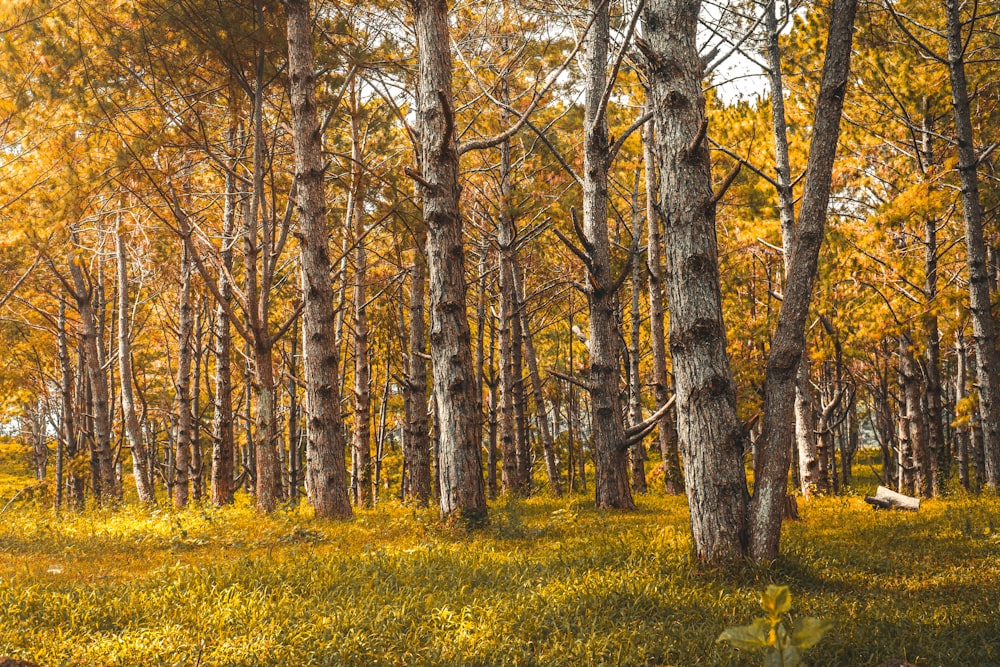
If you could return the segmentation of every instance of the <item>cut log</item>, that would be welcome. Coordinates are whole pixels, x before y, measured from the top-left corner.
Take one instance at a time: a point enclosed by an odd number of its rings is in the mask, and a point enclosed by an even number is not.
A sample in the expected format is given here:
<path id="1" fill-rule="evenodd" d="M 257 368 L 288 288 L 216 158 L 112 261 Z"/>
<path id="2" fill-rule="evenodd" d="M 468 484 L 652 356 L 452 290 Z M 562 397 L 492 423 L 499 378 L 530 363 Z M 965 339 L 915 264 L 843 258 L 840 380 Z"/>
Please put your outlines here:
<path id="1" fill-rule="evenodd" d="M 866 496 L 864 500 L 876 509 L 897 509 L 911 511 L 916 511 L 919 509 L 920 499 L 897 493 L 883 486 L 878 486 L 875 496 Z"/>

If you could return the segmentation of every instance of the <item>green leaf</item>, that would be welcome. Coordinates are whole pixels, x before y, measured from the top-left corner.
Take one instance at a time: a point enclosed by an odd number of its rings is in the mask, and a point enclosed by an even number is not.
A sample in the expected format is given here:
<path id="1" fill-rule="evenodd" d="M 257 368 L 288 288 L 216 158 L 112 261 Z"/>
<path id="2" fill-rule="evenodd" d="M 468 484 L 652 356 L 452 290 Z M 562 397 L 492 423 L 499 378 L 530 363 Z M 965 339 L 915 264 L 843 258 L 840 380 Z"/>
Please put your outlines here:
<path id="1" fill-rule="evenodd" d="M 787 586 L 781 586 L 769 585 L 762 595 L 761 604 L 765 611 L 774 616 L 776 616 L 789 611 L 791 607 L 791 596 Z"/>
<path id="2" fill-rule="evenodd" d="M 764 660 L 764 667 L 796 667 L 800 664 L 801 658 L 800 653 L 795 646 L 790 645 L 780 652 L 776 649 L 769 649 Z"/>
<path id="3" fill-rule="evenodd" d="M 791 641 L 793 645 L 800 649 L 806 649 L 811 647 L 818 643 L 828 631 L 832 628 L 833 624 L 831 621 L 819 619 L 814 617 L 799 618 L 794 624 L 791 637 Z"/>
<path id="4" fill-rule="evenodd" d="M 760 618 L 755 620 L 751 625 L 743 626 L 736 626 L 728 628 L 721 633 L 717 640 L 728 642 L 735 647 L 745 649 L 754 649 L 768 646 L 771 624 L 767 619 Z"/>

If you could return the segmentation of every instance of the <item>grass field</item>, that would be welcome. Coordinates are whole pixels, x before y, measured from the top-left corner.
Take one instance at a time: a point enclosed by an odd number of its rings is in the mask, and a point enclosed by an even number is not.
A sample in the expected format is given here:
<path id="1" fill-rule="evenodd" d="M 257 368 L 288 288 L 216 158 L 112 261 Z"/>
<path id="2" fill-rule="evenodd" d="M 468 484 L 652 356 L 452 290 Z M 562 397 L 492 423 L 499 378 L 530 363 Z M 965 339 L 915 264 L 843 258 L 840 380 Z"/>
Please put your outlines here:
<path id="1" fill-rule="evenodd" d="M 639 498 L 635 513 L 596 512 L 586 496 L 557 500 L 544 497 L 493 505 L 491 526 L 472 537 L 440 526 L 433 511 L 418 511 L 389 501 L 345 524 L 314 520 L 307 508 L 282 510 L 267 519 L 257 516 L 243 497 L 234 508 L 144 511 L 134 507 L 55 516 L 48 498 L 18 499 L 0 517 L 0 654 L 29 659 L 47 667 L 79 665 L 754 665 L 761 658 L 714 641 L 726 626 L 748 623 L 758 612 L 758 594 L 769 582 L 791 586 L 794 613 L 833 620 L 835 629 L 806 655 L 806 665 L 875 665 L 888 658 L 906 658 L 920 666 L 1000 666 L 1000 501 L 962 496 L 927 502 L 918 514 L 875 513 L 855 495 L 799 503 L 804 521 L 786 526 L 783 559 L 769 567 L 742 566 L 735 572 L 706 570 L 691 560 L 685 500 L 650 494 Z M 16 447 L 0 451 L 0 507 L 30 480 Z M 866 480 L 857 491 L 872 491 Z"/>

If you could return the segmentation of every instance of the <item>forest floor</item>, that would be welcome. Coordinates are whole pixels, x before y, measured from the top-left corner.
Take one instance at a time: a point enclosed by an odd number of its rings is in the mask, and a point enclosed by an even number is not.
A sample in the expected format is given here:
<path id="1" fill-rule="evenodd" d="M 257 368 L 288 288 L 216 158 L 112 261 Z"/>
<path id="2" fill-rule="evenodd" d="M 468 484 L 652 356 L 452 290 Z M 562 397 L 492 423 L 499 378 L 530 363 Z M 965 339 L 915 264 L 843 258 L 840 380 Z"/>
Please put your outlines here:
<path id="1" fill-rule="evenodd" d="M 926 502 L 918 513 L 873 512 L 860 497 L 874 490 L 874 479 L 861 478 L 852 494 L 799 503 L 803 521 L 785 527 L 782 560 L 768 567 L 741 565 L 735 571 L 709 570 L 692 561 L 685 499 L 653 493 L 638 497 L 638 512 L 597 512 L 585 494 L 559 500 L 546 497 L 492 504 L 491 525 L 473 536 L 441 526 L 434 510 L 417 510 L 389 501 L 345 524 L 315 520 L 307 508 L 280 510 L 270 517 L 257 516 L 244 496 L 235 507 L 145 511 L 136 507 L 55 515 L 49 498 L 19 498 L 0 515 L 0 654 L 32 660 L 46 667 L 70 665 L 759 665 L 762 657 L 715 642 L 721 630 L 759 617 L 758 596 L 769 582 L 791 587 L 794 613 L 832 620 L 835 628 L 805 656 L 808 665 L 875 665 L 889 658 L 905 658 L 920 666 L 1000 666 L 1000 500 L 960 495 Z M 0 508 L 30 481 L 21 451 L 10 445 L 0 448 Z"/>

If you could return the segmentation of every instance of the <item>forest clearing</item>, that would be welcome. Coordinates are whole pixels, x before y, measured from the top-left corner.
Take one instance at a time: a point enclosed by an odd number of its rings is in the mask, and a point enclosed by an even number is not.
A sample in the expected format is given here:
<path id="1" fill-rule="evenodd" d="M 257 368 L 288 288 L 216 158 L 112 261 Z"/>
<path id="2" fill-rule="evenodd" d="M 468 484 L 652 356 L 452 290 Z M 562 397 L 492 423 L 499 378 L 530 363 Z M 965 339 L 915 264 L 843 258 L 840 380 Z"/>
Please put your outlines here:
<path id="1" fill-rule="evenodd" d="M 970 0 L 0 0 L 0 667 L 83 665 L 855 665 L 867 667 L 1000 666 L 1000 220 L 1000 8 Z"/>
<path id="2" fill-rule="evenodd" d="M 599 513 L 582 493 L 558 500 L 543 496 L 493 504 L 491 527 L 475 535 L 442 526 L 434 511 L 404 507 L 391 499 L 346 524 L 316 519 L 307 508 L 287 508 L 261 518 L 243 497 L 234 507 L 144 511 L 136 507 L 54 516 L 47 497 L 11 505 L 0 523 L 0 653 L 48 665 L 422 665 L 760 665 L 760 656 L 715 642 L 722 630 L 759 616 L 758 594 L 771 581 L 791 587 L 794 616 L 812 615 L 834 622 L 828 636 L 804 655 L 811 666 L 877 665 L 891 658 L 907 658 L 916 665 L 993 665 L 1000 662 L 1000 502 L 963 496 L 927 502 L 918 513 L 872 511 L 856 494 L 819 499 L 803 508 L 803 521 L 788 524 L 782 561 L 769 567 L 746 565 L 731 571 L 701 567 L 693 560 L 684 498 L 653 493 L 643 496 L 636 512 Z M 23 472 L 3 477 L 0 500 L 31 480 L 14 447 L 3 446 L 3 469 Z M 878 482 L 863 472 L 856 488 L 868 489 Z"/>

